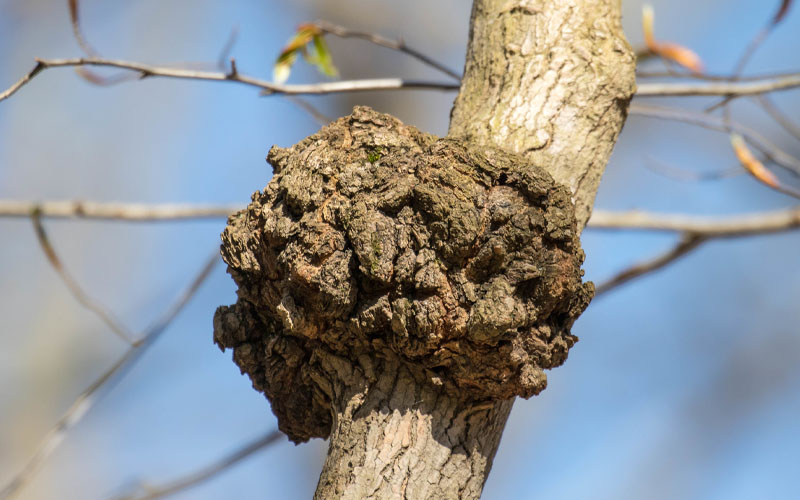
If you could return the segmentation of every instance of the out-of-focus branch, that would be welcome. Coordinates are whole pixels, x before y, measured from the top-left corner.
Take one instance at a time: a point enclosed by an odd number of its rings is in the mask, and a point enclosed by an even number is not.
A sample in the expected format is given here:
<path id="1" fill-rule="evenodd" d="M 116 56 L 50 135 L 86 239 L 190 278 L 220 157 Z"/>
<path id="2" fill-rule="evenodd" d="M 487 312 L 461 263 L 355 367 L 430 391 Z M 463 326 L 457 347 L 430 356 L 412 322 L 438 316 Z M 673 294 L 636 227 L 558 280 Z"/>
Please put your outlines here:
<path id="1" fill-rule="evenodd" d="M 357 38 L 369 41 L 374 44 L 402 52 L 443 73 L 459 81 L 461 78 L 460 74 L 420 52 L 407 46 L 402 39 L 394 40 L 388 39 L 380 35 L 372 33 L 353 30 L 323 20 L 319 20 L 314 23 L 321 31 L 343 38 Z"/>
<path id="2" fill-rule="evenodd" d="M 800 205 L 784 210 L 741 215 L 712 217 L 678 214 L 658 214 L 636 211 L 626 212 L 594 211 L 588 225 L 591 229 L 616 230 L 646 230 L 690 233 L 710 238 L 729 238 L 785 231 L 800 228 Z"/>
<path id="3" fill-rule="evenodd" d="M 675 214 L 653 214 L 642 212 L 617 213 L 600 211 L 594 212 L 587 226 L 595 229 L 672 231 L 681 232 L 681 238 L 675 246 L 662 254 L 634 265 L 620 272 L 612 278 L 596 287 L 596 295 L 603 294 L 632 280 L 660 269 L 666 266 L 699 247 L 704 243 L 713 239 L 740 237 L 785 231 L 800 228 L 800 205 L 786 210 L 737 216 L 715 217 L 706 217 Z"/>
<path id="4" fill-rule="evenodd" d="M 103 373 L 82 392 L 45 437 L 31 458 L 0 492 L 0 500 L 12 498 L 33 476 L 38 469 L 64 439 L 71 428 L 75 426 L 100 398 L 110 390 L 160 336 L 194 295 L 219 261 L 219 252 L 215 251 L 199 273 L 175 301 L 153 325 L 144 331 L 140 338 L 130 346 L 122 357 Z"/>
<path id="5" fill-rule="evenodd" d="M 642 230 L 691 232 L 712 237 L 732 237 L 783 231 L 800 227 L 800 206 L 783 210 L 732 216 L 713 217 L 679 214 L 657 214 L 639 211 L 621 212 L 595 210 L 587 226 L 599 230 Z M 100 219 L 104 220 L 141 221 L 184 220 L 227 217 L 241 208 L 235 205 L 141 204 L 104 203 L 76 201 L 50 202 L 0 201 L 0 217 L 29 217 L 37 210 L 40 217 Z"/>
<path id="6" fill-rule="evenodd" d="M 769 116 L 785 130 L 796 138 L 800 140 L 800 127 L 787 116 L 765 95 L 759 95 L 754 98 L 756 101 Z"/>
<path id="7" fill-rule="evenodd" d="M 246 444 L 227 456 L 188 475 L 166 482 L 163 486 L 154 487 L 144 486 L 146 492 L 141 495 L 137 494 L 119 497 L 115 497 L 115 500 L 154 500 L 166 497 L 193 487 L 212 478 L 230 468 L 246 458 L 276 442 L 284 434 L 278 430 L 273 430 Z"/>
<path id="8" fill-rule="evenodd" d="M 730 121 L 704 113 L 697 112 L 685 109 L 646 105 L 635 103 L 629 107 L 629 113 L 654 118 L 684 122 L 728 134 L 732 131 L 740 134 L 757 149 L 763 153 L 767 158 L 796 175 L 800 175 L 800 160 L 782 150 L 776 145 L 753 129 L 734 121 Z"/>
<path id="9" fill-rule="evenodd" d="M 702 236 L 686 233 L 681 238 L 675 246 L 664 253 L 653 258 L 636 264 L 624 270 L 608 280 L 596 286 L 595 296 L 599 296 L 612 290 L 632 280 L 660 269 L 675 261 L 698 247 L 708 240 L 707 238 Z"/>
<path id="10" fill-rule="evenodd" d="M 119 337 L 129 345 L 134 344 L 134 338 L 132 333 L 113 317 L 112 313 L 88 295 L 77 282 L 66 270 L 56 252 L 42 224 L 40 214 L 35 211 L 31 217 L 38 241 L 48 261 L 78 302 L 91 311 Z"/>
<path id="11" fill-rule="evenodd" d="M 158 77 L 212 81 L 223 81 L 234 82 L 260 89 L 263 95 L 280 95 L 323 94 L 379 90 L 420 89 L 453 91 L 459 89 L 459 82 L 452 83 L 425 81 L 412 81 L 394 78 L 350 80 L 309 84 L 279 84 L 245 75 L 237 71 L 222 72 L 200 71 L 145 64 L 136 62 L 88 57 L 84 58 L 58 59 L 38 59 L 35 67 L 17 82 L 0 94 L 0 101 L 10 97 L 37 75 L 45 69 L 60 67 L 111 67 L 129 70 L 139 73 L 141 78 Z"/>
<path id="12" fill-rule="evenodd" d="M 0 200 L 0 217 L 27 218 L 35 214 L 42 218 L 74 218 L 116 220 L 125 221 L 164 221 L 186 219 L 206 219 L 226 217 L 243 207 L 235 205 L 207 205 L 161 204 L 112 203 L 84 201 L 47 201 L 43 202 Z"/>
<path id="13" fill-rule="evenodd" d="M 791 89 L 800 86 L 800 74 L 788 74 L 779 76 L 742 81 L 693 82 L 679 83 L 665 82 L 641 83 L 637 85 L 636 97 L 678 96 L 738 96 L 762 94 L 775 91 Z"/>

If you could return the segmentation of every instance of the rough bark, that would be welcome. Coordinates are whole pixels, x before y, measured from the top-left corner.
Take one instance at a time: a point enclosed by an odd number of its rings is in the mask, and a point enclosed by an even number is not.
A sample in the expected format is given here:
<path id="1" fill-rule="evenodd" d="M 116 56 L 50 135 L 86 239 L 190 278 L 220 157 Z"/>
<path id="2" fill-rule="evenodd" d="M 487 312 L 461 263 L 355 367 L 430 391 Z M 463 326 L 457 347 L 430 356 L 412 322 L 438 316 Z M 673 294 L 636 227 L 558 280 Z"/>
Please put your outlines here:
<path id="1" fill-rule="evenodd" d="M 470 42 L 461 89 L 452 112 L 449 135 L 465 138 L 472 143 L 491 144 L 526 156 L 532 163 L 542 166 L 558 181 L 572 189 L 580 229 L 588 221 L 599 182 L 626 116 L 628 104 L 635 89 L 634 56 L 622 32 L 619 0 L 474 0 L 471 22 Z"/>
<path id="2" fill-rule="evenodd" d="M 545 370 L 562 364 L 576 339 L 569 329 L 591 299 L 593 285 L 581 283 L 583 254 L 578 241 L 600 177 L 624 118 L 625 108 L 633 90 L 633 58 L 619 28 L 619 2 L 566 0 L 540 1 L 475 0 L 465 79 L 453 111 L 449 137 L 438 139 L 367 108 L 360 108 L 289 149 L 273 148 L 268 157 L 276 172 L 266 191 L 255 193 L 248 208 L 230 218 L 223 237 L 222 254 L 238 287 L 238 303 L 219 308 L 214 318 L 215 340 L 221 348 L 234 348 L 234 360 L 268 398 L 282 430 L 295 442 L 330 436 L 330 448 L 315 498 L 325 498 L 479 498 L 515 396 L 532 397 L 546 387 Z"/>

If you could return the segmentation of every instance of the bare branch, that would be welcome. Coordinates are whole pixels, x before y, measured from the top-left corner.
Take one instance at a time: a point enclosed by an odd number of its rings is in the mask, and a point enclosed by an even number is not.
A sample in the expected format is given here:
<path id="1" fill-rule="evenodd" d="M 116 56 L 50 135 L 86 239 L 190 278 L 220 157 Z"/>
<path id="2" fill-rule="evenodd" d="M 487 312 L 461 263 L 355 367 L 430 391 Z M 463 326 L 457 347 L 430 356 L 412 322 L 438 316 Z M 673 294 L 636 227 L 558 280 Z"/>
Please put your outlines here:
<path id="1" fill-rule="evenodd" d="M 458 90 L 461 85 L 457 82 L 450 83 L 427 81 L 414 81 L 397 78 L 369 79 L 327 82 L 312 84 L 279 84 L 234 72 L 220 72 L 202 71 L 151 65 L 135 62 L 88 57 L 67 59 L 39 59 L 33 69 L 10 87 L 0 94 L 0 101 L 7 99 L 43 70 L 58 67 L 112 67 L 138 72 L 141 78 L 158 77 L 212 81 L 223 81 L 234 82 L 260 89 L 263 95 L 312 95 L 367 91 L 409 89 L 452 91 Z M 693 83 L 640 83 L 635 96 L 645 97 L 658 96 L 735 96 L 752 95 L 793 88 L 800 86 L 800 74 L 789 74 L 752 80 Z"/>
<path id="2" fill-rule="evenodd" d="M 238 39 L 239 33 L 239 27 L 234 27 L 231 31 L 217 58 L 217 66 L 220 71 L 227 71 L 226 64 L 231 63 L 230 73 L 234 74 L 237 72 L 235 68 L 235 60 L 231 57 L 231 53 Z"/>
<path id="3" fill-rule="evenodd" d="M 800 86 L 800 74 L 788 74 L 772 77 L 749 80 L 731 81 L 675 83 L 638 83 L 636 97 L 672 96 L 736 96 L 753 95 L 794 88 Z"/>
<path id="4" fill-rule="evenodd" d="M 709 217 L 680 214 L 656 214 L 636 211 L 622 212 L 594 211 L 587 227 L 595 229 L 614 230 L 642 230 L 665 231 L 691 233 L 709 238 L 729 238 L 785 231 L 800 228 L 800 205 L 784 210 L 732 216 Z"/>
<path id="5" fill-rule="evenodd" d="M 318 124 L 324 126 L 333 121 L 334 120 L 317 109 L 317 108 L 307 101 L 299 97 L 290 95 L 285 97 L 288 100 L 310 115 Z"/>
<path id="6" fill-rule="evenodd" d="M 243 207 L 236 205 L 197 205 L 175 204 L 142 204 L 108 203 L 85 201 L 53 201 L 41 202 L 0 200 L 0 217 L 27 218 L 35 214 L 43 218 L 73 218 L 130 221 L 163 221 L 189 219 L 209 219 L 226 217 Z"/>
<path id="7" fill-rule="evenodd" d="M 722 132 L 728 134 L 732 131 L 737 132 L 772 161 L 796 175 L 800 175 L 800 160 L 782 150 L 776 145 L 753 129 L 734 121 L 727 122 L 723 119 L 707 114 L 684 109 L 636 104 L 632 104 L 629 109 L 629 113 L 644 116 L 687 123 Z"/>
<path id="8" fill-rule="evenodd" d="M 166 497 L 193 487 L 208 480 L 230 468 L 246 458 L 276 442 L 284 434 L 278 430 L 272 430 L 241 447 L 229 455 L 188 475 L 166 482 L 163 486 L 155 487 L 146 487 L 146 493 L 139 495 L 131 495 L 120 497 L 115 497 L 115 500 L 154 500 Z"/>
<path id="9" fill-rule="evenodd" d="M 645 168 L 665 177 L 680 181 L 709 181 L 732 177 L 744 174 L 745 172 L 740 165 L 733 167 L 714 171 L 698 172 L 663 162 L 649 155 L 644 163 Z"/>
<path id="10" fill-rule="evenodd" d="M 763 95 L 755 96 L 755 100 L 770 117 L 790 134 L 800 140 L 800 127 L 796 124 L 788 117 L 776 106 L 772 102 L 767 96 Z"/>
<path id="11" fill-rule="evenodd" d="M 443 73 L 444 73 L 458 81 L 462 78 L 459 73 L 434 60 L 422 53 L 407 46 L 402 39 L 394 40 L 388 39 L 377 34 L 352 30 L 323 20 L 319 20 L 314 23 L 321 31 L 343 38 L 357 38 L 369 41 L 374 44 L 402 52 Z"/>
<path id="12" fill-rule="evenodd" d="M 697 248 L 702 244 L 707 241 L 707 238 L 693 234 L 685 233 L 675 246 L 666 252 L 652 259 L 636 264 L 625 270 L 619 273 L 607 281 L 596 286 L 595 296 L 599 296 L 612 290 L 634 279 L 653 272 L 664 267 Z"/>
<path id="13" fill-rule="evenodd" d="M 31 458 L 0 492 L 0 500 L 10 499 L 32 478 L 34 474 L 64 439 L 71 428 L 75 426 L 100 398 L 110 390 L 160 336 L 201 286 L 219 260 L 219 252 L 215 251 L 191 283 L 157 321 L 143 333 L 139 340 L 133 343 L 122 356 L 83 391 L 47 434 Z"/>
<path id="14" fill-rule="evenodd" d="M 138 72 L 142 78 L 159 77 L 196 80 L 233 82 L 261 89 L 263 95 L 279 95 L 323 94 L 381 90 L 418 89 L 451 91 L 459 89 L 459 84 L 427 81 L 409 81 L 398 78 L 368 79 L 328 82 L 313 84 L 279 84 L 238 73 L 200 71 L 151 65 L 135 62 L 96 58 L 73 58 L 71 59 L 38 59 L 35 67 L 17 82 L 0 94 L 0 101 L 7 99 L 43 70 L 58 67 L 112 67 Z"/>
<path id="15" fill-rule="evenodd" d="M 112 313 L 96 301 L 89 297 L 73 277 L 67 272 L 50 241 L 48 236 L 41 222 L 41 218 L 39 212 L 34 212 L 31 218 L 36 234 L 39 243 L 47 259 L 53 268 L 65 284 L 76 300 L 83 306 L 91 311 L 117 335 L 121 339 L 129 345 L 133 345 L 134 339 L 133 334 L 128 331 L 122 324 L 113 317 Z"/>

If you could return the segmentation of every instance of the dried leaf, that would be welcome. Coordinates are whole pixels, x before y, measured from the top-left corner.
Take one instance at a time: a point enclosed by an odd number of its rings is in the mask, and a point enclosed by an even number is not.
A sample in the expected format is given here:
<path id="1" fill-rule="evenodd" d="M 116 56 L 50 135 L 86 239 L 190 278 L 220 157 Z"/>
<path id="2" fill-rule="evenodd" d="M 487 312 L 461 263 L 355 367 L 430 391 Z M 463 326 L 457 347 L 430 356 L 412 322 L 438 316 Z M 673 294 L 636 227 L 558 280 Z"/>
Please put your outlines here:
<path id="1" fill-rule="evenodd" d="M 659 42 L 655 39 L 654 32 L 654 11 L 651 5 L 644 5 L 642 11 L 642 21 L 645 43 L 648 49 L 653 53 L 665 59 L 670 60 L 688 69 L 694 73 L 703 73 L 704 67 L 701 58 L 692 50 L 681 45 L 670 42 Z"/>
<path id="2" fill-rule="evenodd" d="M 755 178 L 768 186 L 776 189 L 780 189 L 780 183 L 777 177 L 769 170 L 752 153 L 748 147 L 743 137 L 739 134 L 733 133 L 731 136 L 731 144 L 737 157 L 746 170 Z"/>
<path id="3" fill-rule="evenodd" d="M 702 73 L 704 70 L 704 66 L 700 57 L 692 50 L 680 45 L 667 42 L 662 42 L 658 47 L 657 54 L 664 58 L 672 61 L 688 69 L 694 73 Z"/>

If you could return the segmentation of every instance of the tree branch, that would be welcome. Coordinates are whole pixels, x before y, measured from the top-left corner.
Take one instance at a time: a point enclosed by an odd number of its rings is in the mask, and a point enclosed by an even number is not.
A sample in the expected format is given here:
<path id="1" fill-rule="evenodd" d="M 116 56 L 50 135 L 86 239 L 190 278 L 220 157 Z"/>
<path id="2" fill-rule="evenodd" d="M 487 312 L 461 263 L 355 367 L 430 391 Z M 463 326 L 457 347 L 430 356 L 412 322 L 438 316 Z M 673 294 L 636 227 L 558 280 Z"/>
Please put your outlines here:
<path id="1" fill-rule="evenodd" d="M 800 205 L 788 209 L 761 213 L 729 216 L 709 217 L 679 214 L 655 214 L 636 211 L 624 212 L 594 211 L 587 227 L 595 229 L 610 230 L 643 230 L 685 232 L 712 238 L 723 238 L 738 237 L 784 231 L 800 228 Z"/>
<path id="2" fill-rule="evenodd" d="M 0 94 L 0 102 L 11 96 L 43 70 L 58 67 L 111 67 L 129 70 L 140 73 L 141 78 L 158 77 L 212 81 L 229 81 L 261 89 L 263 95 L 279 95 L 324 94 L 376 90 L 413 89 L 444 90 L 458 90 L 459 86 L 458 82 L 452 83 L 421 81 L 409 81 L 397 78 L 350 80 L 309 84 L 279 84 L 249 76 L 236 72 L 221 72 L 201 71 L 150 65 L 136 62 L 86 57 L 88 58 L 54 59 L 38 59 L 34 68 L 13 85 Z"/>
<path id="3" fill-rule="evenodd" d="M 441 72 L 453 78 L 459 82 L 462 76 L 455 71 L 436 61 L 424 54 L 407 46 L 402 39 L 395 40 L 391 40 L 377 34 L 352 30 L 323 20 L 319 20 L 314 23 L 321 31 L 343 38 L 357 38 L 365 40 L 377 45 L 395 50 L 404 53 Z"/>
<path id="4" fill-rule="evenodd" d="M 219 253 L 215 251 L 188 287 L 180 294 L 176 300 L 154 324 L 143 333 L 139 340 L 133 343 L 122 356 L 83 391 L 47 434 L 33 455 L 23 467 L 6 485 L 0 492 L 0 500 L 12 498 L 33 476 L 39 468 L 65 438 L 70 429 L 74 427 L 101 397 L 110 390 L 160 336 L 189 301 L 209 275 L 219 260 Z"/>
<path id="5" fill-rule="evenodd" d="M 800 227 L 800 206 L 777 211 L 731 216 L 713 217 L 679 214 L 655 214 L 641 211 L 619 212 L 595 210 L 587 226 L 597 230 L 642 230 L 688 232 L 714 237 L 733 237 L 784 231 Z M 91 219 L 119 221 L 159 221 L 205 219 L 226 217 L 242 207 L 231 205 L 148 204 L 134 204 L 73 201 L 50 202 L 0 201 L 0 217 L 29 217 L 36 210 L 40 217 Z"/>
<path id="6" fill-rule="evenodd" d="M 453 91 L 460 88 L 459 82 L 450 83 L 427 81 L 414 81 L 395 78 L 351 80 L 306 84 L 279 84 L 242 74 L 237 71 L 221 72 L 201 71 L 152 65 L 128 61 L 89 57 L 65 59 L 38 59 L 33 69 L 0 94 L 0 101 L 9 98 L 43 70 L 56 67 L 84 67 L 89 66 L 118 68 L 138 72 L 141 78 L 152 77 L 234 82 L 260 89 L 263 95 L 314 95 L 350 92 L 407 89 Z M 794 88 L 800 86 L 800 74 L 788 74 L 752 80 L 691 83 L 640 83 L 635 95 L 641 97 L 666 96 L 734 96 L 753 95 Z"/>
<path id="7" fill-rule="evenodd" d="M 712 239 L 739 237 L 790 230 L 800 228 L 800 205 L 786 210 L 739 216 L 715 217 L 706 217 L 662 214 L 662 215 L 639 212 L 616 213 L 596 211 L 590 220 L 589 227 L 600 229 L 627 229 L 682 232 L 681 238 L 675 246 L 662 254 L 648 260 L 632 265 L 596 287 L 596 295 L 601 295 L 635 279 L 663 268 Z"/>
<path id="8" fill-rule="evenodd" d="M 41 222 L 41 217 L 38 212 L 34 212 L 31 218 L 39 244 L 48 261 L 77 301 L 86 308 L 91 311 L 121 339 L 129 345 L 134 344 L 134 338 L 132 333 L 113 317 L 113 314 L 87 294 L 78 283 L 66 270 L 56 252 Z"/>
<path id="9" fill-rule="evenodd" d="M 137 494 L 119 497 L 115 497 L 115 500 L 154 500 L 172 495 L 193 487 L 209 480 L 257 452 L 276 442 L 284 434 L 278 430 L 273 430 L 246 444 L 229 455 L 192 473 L 165 483 L 158 487 L 146 487 L 147 492 L 141 495 Z"/>
<path id="10" fill-rule="evenodd" d="M 197 205 L 175 204 L 149 204 L 77 201 L 47 201 L 43 202 L 4 200 L 0 200 L 0 217 L 25 218 L 31 217 L 35 213 L 44 218 L 72 218 L 129 221 L 163 221 L 189 219 L 206 219 L 226 217 L 240 209 L 239 205 Z"/>
<path id="11" fill-rule="evenodd" d="M 637 104 L 633 103 L 629 109 L 629 113 L 660 119 L 678 121 L 722 132 L 728 134 L 732 131 L 740 134 L 757 149 L 763 153 L 767 158 L 796 175 L 800 175 L 800 160 L 784 151 L 765 137 L 755 130 L 735 121 L 730 121 L 707 114 L 684 109 Z"/>
<path id="12" fill-rule="evenodd" d="M 612 290 L 632 280 L 660 269 L 675 261 L 697 248 L 709 239 L 702 236 L 686 233 L 681 238 L 675 246 L 664 253 L 646 261 L 638 263 L 619 273 L 612 278 L 596 286 L 595 292 L 595 296 L 599 296 Z"/>
<path id="13" fill-rule="evenodd" d="M 738 96 L 762 94 L 775 91 L 786 90 L 800 86 L 800 74 L 787 74 L 780 76 L 743 81 L 726 81 L 694 83 L 640 83 L 637 87 L 636 96 L 641 97 L 672 96 Z"/>

